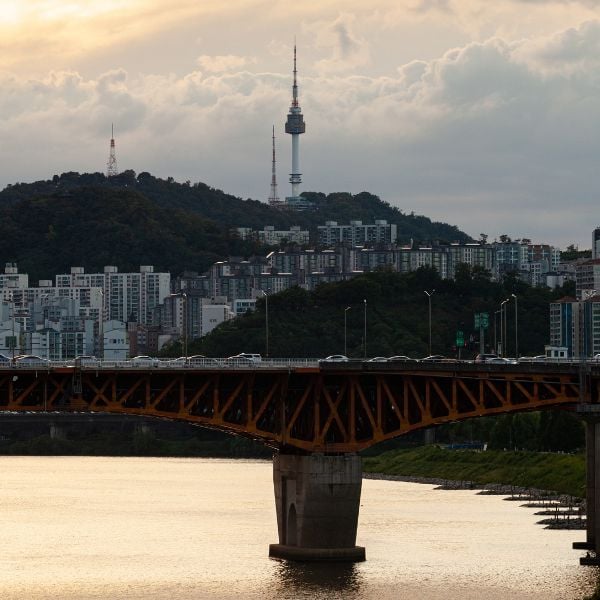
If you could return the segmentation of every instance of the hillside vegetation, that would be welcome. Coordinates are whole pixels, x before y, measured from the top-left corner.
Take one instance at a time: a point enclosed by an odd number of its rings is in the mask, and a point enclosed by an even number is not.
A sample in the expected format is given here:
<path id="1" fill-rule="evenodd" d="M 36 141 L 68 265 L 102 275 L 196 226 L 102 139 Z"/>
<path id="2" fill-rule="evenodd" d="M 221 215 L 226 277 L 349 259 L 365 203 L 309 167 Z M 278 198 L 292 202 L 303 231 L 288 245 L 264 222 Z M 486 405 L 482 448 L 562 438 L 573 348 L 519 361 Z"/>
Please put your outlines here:
<path id="1" fill-rule="evenodd" d="M 332 219 L 344 224 L 357 219 L 369 224 L 378 218 L 398 224 L 399 238 L 403 241 L 415 240 L 466 241 L 470 238 L 452 225 L 434 222 L 423 216 L 407 214 L 367 192 L 354 195 L 347 193 L 324 194 L 308 192 L 319 208 L 315 212 L 297 213 L 275 210 L 263 202 L 235 197 L 201 183 L 177 183 L 171 178 L 163 180 L 146 173 L 125 172 L 109 180 L 102 174 L 65 173 L 50 180 L 10 185 L 0 192 L 0 255 L 4 260 L 18 263 L 22 271 L 28 271 L 33 280 L 50 277 L 75 265 L 91 270 L 110 264 L 119 266 L 122 270 L 136 268 L 141 264 L 154 264 L 159 270 L 168 270 L 176 274 L 185 270 L 205 271 L 212 262 L 235 255 L 266 254 L 268 249 L 251 243 L 242 243 L 230 234 L 230 228 L 245 227 L 261 229 L 267 224 L 284 230 L 297 224 L 315 234 L 317 225 Z"/>

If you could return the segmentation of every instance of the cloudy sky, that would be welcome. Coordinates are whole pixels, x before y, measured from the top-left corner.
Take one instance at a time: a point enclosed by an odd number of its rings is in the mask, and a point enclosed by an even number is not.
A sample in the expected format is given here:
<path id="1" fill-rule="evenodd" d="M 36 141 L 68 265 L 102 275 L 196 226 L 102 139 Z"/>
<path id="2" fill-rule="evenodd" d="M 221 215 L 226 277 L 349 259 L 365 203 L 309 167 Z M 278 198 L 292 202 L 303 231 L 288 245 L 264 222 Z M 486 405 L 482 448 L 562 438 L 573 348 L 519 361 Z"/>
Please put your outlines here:
<path id="1" fill-rule="evenodd" d="M 291 94 L 291 59 L 294 36 L 298 45 L 300 100 L 308 130 L 301 140 L 302 190 L 372 192 L 404 210 L 455 224 L 476 238 L 482 232 L 493 238 L 501 234 L 564 246 L 573 243 L 589 249 L 592 228 L 600 224 L 600 4 L 597 0 L 313 0 L 21 0 L 0 1 L 0 185 L 46 178 L 65 171 L 106 171 L 111 122 L 115 122 L 118 168 L 206 183 L 239 196 L 265 200 L 269 193 L 271 126 L 275 124 L 278 147 L 278 174 L 281 197 L 289 193 L 291 141 L 283 130 Z"/>

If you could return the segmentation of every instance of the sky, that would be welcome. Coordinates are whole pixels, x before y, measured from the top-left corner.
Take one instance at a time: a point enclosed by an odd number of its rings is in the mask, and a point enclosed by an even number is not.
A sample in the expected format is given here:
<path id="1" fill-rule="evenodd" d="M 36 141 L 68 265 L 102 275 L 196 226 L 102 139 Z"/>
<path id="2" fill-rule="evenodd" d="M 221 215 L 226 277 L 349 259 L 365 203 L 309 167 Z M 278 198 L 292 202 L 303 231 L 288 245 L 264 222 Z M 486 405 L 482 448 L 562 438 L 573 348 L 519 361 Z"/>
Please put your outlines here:
<path id="1" fill-rule="evenodd" d="M 234 195 L 266 201 L 270 190 L 272 125 L 276 132 L 279 196 L 290 195 L 291 137 L 283 132 L 291 97 L 291 66 L 294 38 L 298 48 L 299 97 L 307 129 L 300 140 L 303 191 L 373 193 L 400 209 L 454 224 L 477 239 L 482 232 L 492 240 L 502 234 L 560 246 L 591 247 L 591 230 L 600 223 L 600 1 L 589 0 L 275 0 L 1 0 L 0 5 L 0 186 L 51 178 L 55 173 L 106 171 L 111 127 L 114 122 L 118 167 L 183 181 L 200 181 Z"/>

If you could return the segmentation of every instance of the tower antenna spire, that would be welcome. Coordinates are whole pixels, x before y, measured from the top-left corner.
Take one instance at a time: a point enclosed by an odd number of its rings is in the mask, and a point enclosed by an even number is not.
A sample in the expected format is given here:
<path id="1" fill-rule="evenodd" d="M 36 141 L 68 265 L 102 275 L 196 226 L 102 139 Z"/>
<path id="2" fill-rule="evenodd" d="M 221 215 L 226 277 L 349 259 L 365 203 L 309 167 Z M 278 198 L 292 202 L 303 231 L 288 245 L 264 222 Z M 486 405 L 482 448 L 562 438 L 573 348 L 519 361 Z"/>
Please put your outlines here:
<path id="1" fill-rule="evenodd" d="M 107 178 L 113 177 L 118 175 L 118 172 L 116 156 L 114 134 L 114 125 L 115 124 L 111 123 L 111 136 L 110 145 L 109 158 L 107 164 Z"/>
<path id="2" fill-rule="evenodd" d="M 298 97 L 297 74 L 297 58 L 296 43 L 294 43 L 293 76 L 293 92 L 292 107 L 298 107 Z"/>
<path id="3" fill-rule="evenodd" d="M 270 195 L 268 199 L 269 205 L 276 208 L 280 206 L 281 202 L 278 194 L 276 176 L 276 156 L 275 141 L 274 126 L 273 124 L 272 133 L 272 171 L 270 191 Z"/>

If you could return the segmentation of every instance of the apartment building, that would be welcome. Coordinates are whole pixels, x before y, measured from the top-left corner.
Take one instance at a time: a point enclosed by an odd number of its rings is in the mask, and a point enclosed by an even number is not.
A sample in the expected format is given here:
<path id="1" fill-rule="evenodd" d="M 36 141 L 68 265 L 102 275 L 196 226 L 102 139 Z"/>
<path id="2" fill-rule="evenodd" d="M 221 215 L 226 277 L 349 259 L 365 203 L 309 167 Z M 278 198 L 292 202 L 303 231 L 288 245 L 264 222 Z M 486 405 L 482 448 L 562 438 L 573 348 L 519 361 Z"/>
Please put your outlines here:
<path id="1" fill-rule="evenodd" d="M 351 247 L 378 244 L 395 244 L 397 239 L 397 224 L 388 224 L 387 220 L 376 220 L 374 224 L 364 224 L 360 221 L 350 221 L 350 225 L 340 225 L 335 221 L 328 221 L 323 225 L 317 227 L 317 242 L 319 246 L 328 247 L 332 247 L 341 244 L 345 244 Z"/>
<path id="2" fill-rule="evenodd" d="M 61 274 L 56 276 L 56 288 L 98 287 L 102 289 L 103 301 L 104 319 L 125 322 L 132 320 L 147 325 L 154 325 L 154 309 L 162 303 L 164 298 L 170 294 L 170 273 L 154 273 L 154 266 L 141 266 L 139 272 L 127 273 L 119 273 L 117 266 L 105 266 L 103 273 L 86 273 L 82 267 L 72 267 L 70 274 Z"/>

